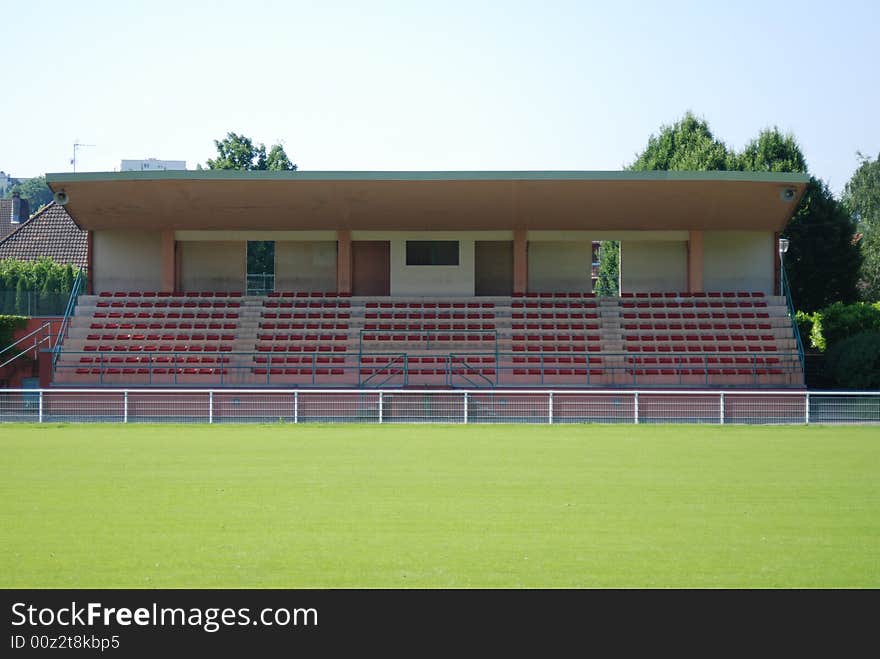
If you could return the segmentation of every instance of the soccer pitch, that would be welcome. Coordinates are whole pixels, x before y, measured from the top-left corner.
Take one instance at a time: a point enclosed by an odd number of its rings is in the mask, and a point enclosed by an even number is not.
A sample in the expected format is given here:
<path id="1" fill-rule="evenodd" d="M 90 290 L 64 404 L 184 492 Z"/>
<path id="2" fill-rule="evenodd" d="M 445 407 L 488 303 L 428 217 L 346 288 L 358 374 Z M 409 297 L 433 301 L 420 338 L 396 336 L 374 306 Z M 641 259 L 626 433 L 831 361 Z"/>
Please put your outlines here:
<path id="1" fill-rule="evenodd" d="M 873 427 L 527 426 L 438 426 L 286 425 L 240 426 L 0 425 L 0 547 L 0 587 L 277 587 L 281 588 L 344 587 L 880 587 L 880 429 Z"/>

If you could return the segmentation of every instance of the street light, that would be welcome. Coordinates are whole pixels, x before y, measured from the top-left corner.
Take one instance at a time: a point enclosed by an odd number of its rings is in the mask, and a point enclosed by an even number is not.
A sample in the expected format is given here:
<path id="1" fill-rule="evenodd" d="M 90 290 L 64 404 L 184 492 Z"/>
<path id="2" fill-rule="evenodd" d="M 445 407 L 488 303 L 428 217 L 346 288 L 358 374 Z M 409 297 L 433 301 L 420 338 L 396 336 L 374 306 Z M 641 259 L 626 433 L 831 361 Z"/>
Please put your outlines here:
<path id="1" fill-rule="evenodd" d="M 778 243 L 778 248 L 780 259 L 780 294 L 785 295 L 783 284 L 784 278 L 784 269 L 783 256 L 788 250 L 790 242 L 788 238 L 779 238 Z"/>

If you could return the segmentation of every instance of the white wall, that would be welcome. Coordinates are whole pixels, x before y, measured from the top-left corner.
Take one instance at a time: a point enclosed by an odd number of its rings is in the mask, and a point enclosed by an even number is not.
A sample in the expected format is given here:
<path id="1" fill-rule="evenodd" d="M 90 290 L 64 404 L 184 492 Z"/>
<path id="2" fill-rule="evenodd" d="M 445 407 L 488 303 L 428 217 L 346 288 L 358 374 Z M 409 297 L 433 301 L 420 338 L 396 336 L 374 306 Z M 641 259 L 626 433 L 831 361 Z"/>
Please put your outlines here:
<path id="1" fill-rule="evenodd" d="M 622 240 L 620 250 L 621 292 L 687 291 L 687 245 L 685 241 L 648 241 Z"/>
<path id="2" fill-rule="evenodd" d="M 391 295 L 424 295 L 473 296 L 475 292 L 474 261 L 474 239 L 461 239 L 460 234 L 435 232 L 416 232 L 402 237 L 397 233 L 391 240 L 390 250 L 391 272 Z M 459 266 L 406 266 L 406 240 L 459 240 Z"/>
<path id="3" fill-rule="evenodd" d="M 528 290 L 532 292 L 591 292 L 591 272 L 592 264 L 591 241 L 528 241 Z"/>
<path id="4" fill-rule="evenodd" d="M 159 291 L 161 284 L 161 234 L 157 232 L 130 230 L 102 230 L 93 232 L 93 253 L 92 257 L 93 275 L 94 292 L 113 291 Z"/>
<path id="5" fill-rule="evenodd" d="M 198 242 L 184 241 L 177 244 L 177 249 L 181 250 L 180 265 L 180 282 L 183 291 L 245 291 L 246 243 L 242 241 L 224 241 Z"/>
<path id="6" fill-rule="evenodd" d="M 275 289 L 281 291 L 335 291 L 337 286 L 337 241 L 302 241 L 296 242 L 280 241 L 275 243 Z"/>
<path id="7" fill-rule="evenodd" d="M 707 231 L 704 235 L 704 257 L 703 288 L 707 291 L 761 291 L 769 295 L 773 294 L 775 281 L 775 249 L 773 232 Z"/>

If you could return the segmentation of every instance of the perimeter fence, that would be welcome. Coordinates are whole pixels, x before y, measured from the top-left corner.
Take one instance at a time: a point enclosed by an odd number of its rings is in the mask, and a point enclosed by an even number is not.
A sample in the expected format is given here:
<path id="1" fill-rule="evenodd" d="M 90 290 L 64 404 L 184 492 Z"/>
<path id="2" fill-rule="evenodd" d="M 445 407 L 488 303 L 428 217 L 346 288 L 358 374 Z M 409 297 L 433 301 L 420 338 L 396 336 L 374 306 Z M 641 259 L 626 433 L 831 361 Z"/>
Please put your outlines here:
<path id="1" fill-rule="evenodd" d="M 0 389 L 0 422 L 71 423 L 345 423 L 455 423 L 460 424 L 507 423 L 558 424 L 589 423 L 644 424 L 669 423 L 716 424 L 880 424 L 880 392 L 707 390 L 703 391 L 612 390 L 595 391 L 547 390 L 327 390 L 291 389 L 266 390 L 244 389 L 50 389 Z"/>

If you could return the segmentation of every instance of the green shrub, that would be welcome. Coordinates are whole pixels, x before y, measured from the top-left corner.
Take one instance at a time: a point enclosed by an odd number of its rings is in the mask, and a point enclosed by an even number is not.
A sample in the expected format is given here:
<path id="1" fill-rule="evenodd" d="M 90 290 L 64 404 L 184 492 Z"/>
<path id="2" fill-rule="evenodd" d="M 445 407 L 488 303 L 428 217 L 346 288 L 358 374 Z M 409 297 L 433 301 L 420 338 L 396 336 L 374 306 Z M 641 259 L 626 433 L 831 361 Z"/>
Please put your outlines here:
<path id="1" fill-rule="evenodd" d="M 814 314 L 810 337 L 812 346 L 824 351 L 847 338 L 866 331 L 880 331 L 880 305 L 860 302 L 851 304 L 837 302 L 822 309 Z"/>
<path id="2" fill-rule="evenodd" d="M 866 331 L 847 338 L 835 344 L 827 351 L 825 363 L 826 375 L 839 386 L 848 389 L 880 389 L 880 331 Z"/>
<path id="3" fill-rule="evenodd" d="M 39 314 L 45 308 L 55 306 L 58 299 L 64 300 L 69 297 L 78 269 L 70 265 L 57 264 L 51 258 L 42 257 L 34 261 L 21 261 L 14 259 L 0 260 L 0 300 L 2 300 L 2 311 L 17 314 Z"/>
<path id="4" fill-rule="evenodd" d="M 804 343 L 805 348 L 810 345 L 810 339 L 813 327 L 815 314 L 806 313 L 801 311 L 796 311 L 796 320 L 802 342 Z"/>
<path id="5" fill-rule="evenodd" d="M 0 315 L 0 351 L 12 343 L 12 338 L 15 330 L 21 329 L 25 327 L 27 322 L 27 318 L 23 316 L 5 315 Z"/>

